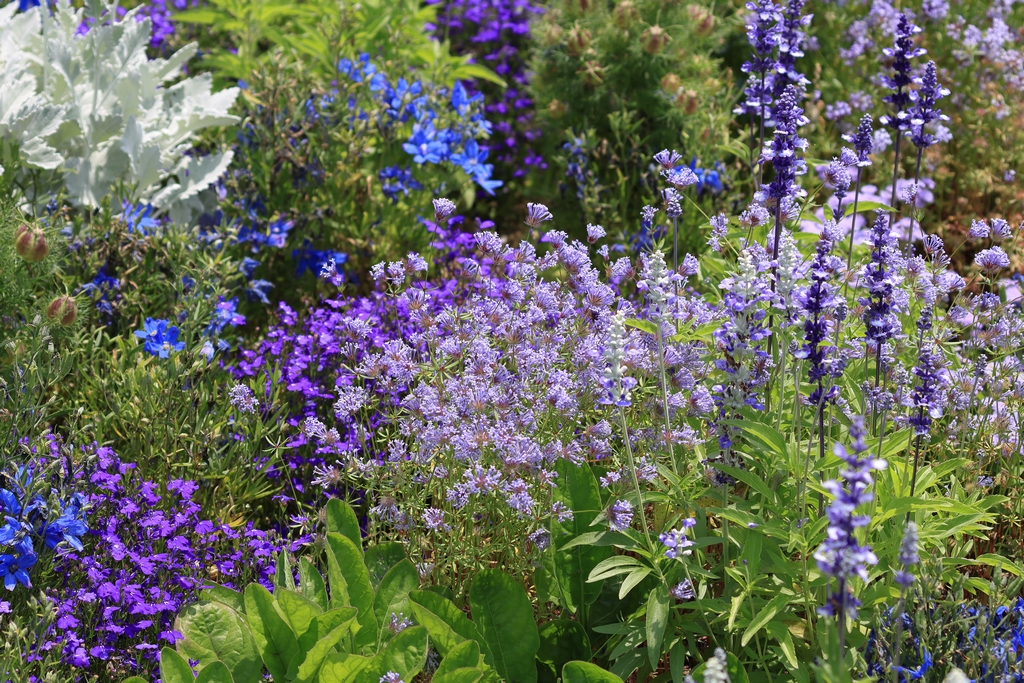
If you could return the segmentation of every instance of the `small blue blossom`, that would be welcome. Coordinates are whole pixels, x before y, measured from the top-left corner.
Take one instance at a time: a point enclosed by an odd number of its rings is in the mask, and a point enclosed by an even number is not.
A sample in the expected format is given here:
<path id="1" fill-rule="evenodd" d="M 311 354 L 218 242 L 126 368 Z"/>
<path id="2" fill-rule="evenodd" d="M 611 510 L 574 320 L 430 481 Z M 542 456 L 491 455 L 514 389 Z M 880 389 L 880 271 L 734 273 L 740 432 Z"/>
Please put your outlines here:
<path id="1" fill-rule="evenodd" d="M 144 349 L 151 354 L 163 358 L 168 358 L 170 352 L 183 350 L 185 346 L 184 342 L 178 341 L 179 331 L 177 327 L 168 325 L 168 320 L 147 318 L 144 324 L 144 330 L 135 330 L 134 335 L 145 340 Z"/>

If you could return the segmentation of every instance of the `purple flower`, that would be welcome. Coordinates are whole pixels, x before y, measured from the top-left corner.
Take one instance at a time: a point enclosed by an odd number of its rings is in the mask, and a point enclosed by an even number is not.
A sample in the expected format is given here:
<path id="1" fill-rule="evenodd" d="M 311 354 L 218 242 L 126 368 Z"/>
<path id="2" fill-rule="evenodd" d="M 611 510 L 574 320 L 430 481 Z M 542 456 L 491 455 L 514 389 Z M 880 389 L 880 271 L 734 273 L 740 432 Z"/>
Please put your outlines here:
<path id="1" fill-rule="evenodd" d="M 948 121 L 948 116 L 943 115 L 936 105 L 938 100 L 948 95 L 951 91 L 939 85 L 934 61 L 929 61 L 919 89 L 915 94 L 915 101 L 909 112 L 910 122 L 912 127 L 911 140 L 918 148 L 926 148 L 934 144 L 938 141 L 935 135 L 925 132 L 925 127 L 936 121 Z"/>
<path id="2" fill-rule="evenodd" d="M 884 48 L 883 53 L 892 60 L 893 75 L 881 77 L 882 84 L 894 91 L 882 99 L 893 107 L 893 114 L 882 116 L 881 123 L 899 131 L 909 130 L 911 125 L 911 117 L 908 110 L 914 99 L 909 86 L 921 81 L 911 75 L 911 60 L 926 53 L 924 49 L 914 47 L 913 36 L 922 30 L 910 21 L 906 13 L 899 14 L 894 47 Z"/>
<path id="3" fill-rule="evenodd" d="M 527 203 L 527 211 L 526 224 L 532 228 L 538 228 L 542 223 L 553 219 L 553 216 L 545 205 L 536 203 Z"/>
<path id="4" fill-rule="evenodd" d="M 434 219 L 437 224 L 442 224 L 456 211 L 456 207 L 455 203 L 448 199 L 444 198 L 436 198 L 432 200 L 434 211 Z"/>
<path id="5" fill-rule="evenodd" d="M 687 556 L 693 552 L 687 549 L 695 544 L 686 537 L 686 529 L 691 528 L 696 525 L 696 520 L 692 518 L 683 519 L 680 529 L 662 533 L 659 537 L 659 541 L 666 547 L 665 556 L 672 559 L 676 559 L 680 555 Z"/>
<path id="6" fill-rule="evenodd" d="M 776 175 L 768 186 L 766 196 L 769 204 L 780 205 L 799 196 L 803 193 L 796 182 L 798 176 L 806 173 L 806 165 L 804 160 L 798 156 L 799 152 L 806 148 L 806 140 L 798 136 L 798 128 L 808 122 L 799 103 L 800 91 L 791 84 L 782 94 L 776 104 L 775 111 L 775 128 L 773 141 L 765 147 L 761 157 L 762 161 L 770 161 Z"/>
<path id="7" fill-rule="evenodd" d="M 404 683 L 400 675 L 393 671 L 388 671 L 379 679 L 379 683 Z"/>
<path id="8" fill-rule="evenodd" d="M 630 528 L 634 514 L 632 509 L 632 505 L 626 500 L 617 500 L 606 510 L 606 516 L 609 524 L 609 528 L 613 531 L 624 531 Z"/>
<path id="9" fill-rule="evenodd" d="M 892 308 L 892 298 L 896 287 L 902 280 L 898 273 L 901 261 L 897 240 L 890 234 L 888 217 L 880 211 L 872 227 L 872 249 L 871 260 L 864 268 L 862 279 L 868 289 L 869 296 L 859 298 L 860 303 L 865 306 L 864 319 L 866 327 L 866 340 L 870 343 L 880 345 L 895 335 L 899 329 L 899 322 Z"/>
<path id="10" fill-rule="evenodd" d="M 749 12 L 746 28 L 748 41 L 753 48 L 754 54 L 751 59 L 742 65 L 741 70 L 749 76 L 744 92 L 745 98 L 733 113 L 764 117 L 763 113 L 772 100 L 772 79 L 777 69 L 777 63 L 773 55 L 775 47 L 779 44 L 780 33 L 778 23 L 781 18 L 780 9 L 772 0 L 758 0 L 745 4 Z"/>
<path id="11" fill-rule="evenodd" d="M 992 275 L 1001 270 L 1008 268 L 1010 264 L 1009 258 L 1002 248 L 996 246 L 981 251 L 975 255 L 974 263 L 987 275 Z"/>
<path id="12" fill-rule="evenodd" d="M 670 591 L 671 596 L 677 600 L 682 601 L 687 601 L 695 598 L 695 592 L 689 579 L 687 579 L 675 585 Z"/>
<path id="13" fill-rule="evenodd" d="M 902 568 L 896 572 L 895 582 L 905 589 L 910 587 L 914 580 L 914 575 L 907 570 L 919 563 L 918 541 L 918 527 L 913 521 L 908 521 L 906 525 L 900 548 L 898 560 Z"/>
<path id="14" fill-rule="evenodd" d="M 434 508 L 427 508 L 423 514 L 423 520 L 427 529 L 434 531 L 450 531 L 451 527 L 445 521 L 445 515 L 444 511 Z"/>
<path id="15" fill-rule="evenodd" d="M 229 401 L 232 406 L 244 413 L 255 413 L 259 405 L 258 401 L 251 389 L 247 386 L 240 384 L 235 384 L 229 391 Z"/>
<path id="16" fill-rule="evenodd" d="M 856 576 L 868 581 L 867 567 L 878 563 L 870 545 L 860 545 L 855 529 L 868 526 L 870 519 L 867 515 L 856 515 L 856 509 L 872 500 L 874 496 L 868 491 L 873 483 L 871 471 L 885 469 L 887 462 L 862 456 L 867 450 L 864 423 L 862 417 L 855 417 L 850 427 L 851 451 L 840 444 L 835 445 L 835 455 L 846 463 L 840 471 L 843 481 L 830 480 L 823 485 L 834 497 L 826 512 L 829 522 L 826 538 L 814 554 L 819 570 L 837 580 L 836 589 L 825 606 L 818 609 L 820 613 L 831 616 L 842 615 L 855 618 L 859 602 L 848 587 L 849 580 Z"/>
<path id="17" fill-rule="evenodd" d="M 665 149 L 653 155 L 654 161 L 660 165 L 664 171 L 672 169 L 679 160 L 682 159 L 682 155 L 678 154 L 675 150 L 670 151 Z"/>
<path id="18" fill-rule="evenodd" d="M 719 214 L 710 219 L 711 232 L 707 242 L 709 248 L 713 251 L 720 253 L 722 248 L 721 241 L 725 239 L 728 233 L 728 220 L 725 214 Z"/>

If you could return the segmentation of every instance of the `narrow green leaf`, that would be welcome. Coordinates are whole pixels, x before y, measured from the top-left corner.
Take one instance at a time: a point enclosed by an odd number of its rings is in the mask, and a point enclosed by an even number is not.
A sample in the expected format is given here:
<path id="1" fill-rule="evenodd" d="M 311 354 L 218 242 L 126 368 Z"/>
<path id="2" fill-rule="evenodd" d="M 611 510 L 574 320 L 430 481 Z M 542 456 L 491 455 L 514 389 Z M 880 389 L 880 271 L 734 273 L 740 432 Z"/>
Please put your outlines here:
<path id="1" fill-rule="evenodd" d="M 636 586 L 652 573 L 652 568 L 644 566 L 632 570 L 625 578 L 619 588 L 619 600 L 624 599 L 632 590 Z"/>
<path id="2" fill-rule="evenodd" d="M 650 593 L 647 604 L 646 624 L 647 646 L 649 661 L 652 669 L 656 669 L 661 655 L 661 647 L 668 621 L 669 607 L 669 594 L 667 588 L 664 584 L 660 584 Z"/>
<path id="3" fill-rule="evenodd" d="M 794 642 L 791 633 L 784 623 L 780 621 L 772 621 L 765 625 L 766 630 L 780 647 L 790 669 L 793 670 L 800 668 L 800 663 L 796 653 Z"/>
<path id="4" fill-rule="evenodd" d="M 487 644 L 494 661 L 490 663 L 507 683 L 536 683 L 537 671 L 534 660 L 539 647 L 539 636 L 529 599 L 523 587 L 502 571 L 495 569 L 484 569 L 475 577 L 471 586 L 469 600 L 476 626 Z"/>
<path id="5" fill-rule="evenodd" d="M 785 595 L 779 595 L 772 600 L 766 605 L 758 610 L 751 620 L 744 632 L 741 638 L 741 646 L 745 647 L 758 631 L 771 621 L 781 609 L 783 609 L 793 597 Z"/>
<path id="6" fill-rule="evenodd" d="M 653 335 L 657 335 L 657 327 L 655 323 L 649 320 L 635 319 L 631 318 L 625 320 L 625 325 L 648 333 Z"/>

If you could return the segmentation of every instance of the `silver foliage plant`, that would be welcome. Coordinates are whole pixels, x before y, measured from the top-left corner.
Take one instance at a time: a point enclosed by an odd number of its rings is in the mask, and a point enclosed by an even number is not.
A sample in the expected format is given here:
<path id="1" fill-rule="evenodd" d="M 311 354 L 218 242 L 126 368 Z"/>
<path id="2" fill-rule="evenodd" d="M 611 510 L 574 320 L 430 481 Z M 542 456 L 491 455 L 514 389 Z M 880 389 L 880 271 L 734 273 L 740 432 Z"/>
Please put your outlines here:
<path id="1" fill-rule="evenodd" d="M 223 174 L 232 160 L 232 151 L 204 156 L 188 156 L 198 130 L 233 123 L 239 119 L 228 113 L 238 94 L 237 87 L 213 92 L 209 73 L 177 80 L 188 60 L 196 54 L 197 45 L 189 44 L 167 59 L 148 59 L 146 52 L 152 27 L 149 18 L 137 22 L 134 9 L 116 21 L 116 5 L 99 0 L 87 1 L 87 9 L 74 9 L 67 0 L 59 0 L 52 14 L 38 7 L 16 14 L 17 2 L 0 8 L 0 172 L 11 173 L 27 204 L 39 206 L 62 189 L 73 206 L 95 207 L 116 189 L 118 198 L 147 203 L 167 212 L 174 223 L 188 223 L 203 208 L 200 194 Z M 86 15 L 96 22 L 81 36 L 78 29 Z"/>

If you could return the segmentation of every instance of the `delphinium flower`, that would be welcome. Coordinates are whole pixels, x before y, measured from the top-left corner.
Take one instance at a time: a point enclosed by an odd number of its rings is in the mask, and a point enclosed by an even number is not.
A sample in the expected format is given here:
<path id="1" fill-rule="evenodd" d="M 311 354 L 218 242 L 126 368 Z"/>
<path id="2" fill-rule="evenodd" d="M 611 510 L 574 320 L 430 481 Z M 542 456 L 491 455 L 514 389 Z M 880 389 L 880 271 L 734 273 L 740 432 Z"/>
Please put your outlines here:
<path id="1" fill-rule="evenodd" d="M 837 295 L 837 288 L 832 282 L 843 267 L 841 259 L 831 254 L 835 239 L 839 234 L 834 222 L 829 221 L 823 229 L 817 244 L 815 256 L 810 267 L 810 284 L 796 296 L 804 314 L 804 343 L 795 354 L 797 358 L 808 361 L 808 380 L 815 387 L 808 397 L 808 402 L 816 408 L 819 440 L 819 458 L 823 459 L 825 454 L 824 415 L 825 406 L 835 401 L 839 393 L 838 387 L 833 381 L 842 375 L 845 361 L 835 356 L 835 345 L 829 343 L 830 319 L 842 301 Z M 825 381 L 831 384 L 826 388 Z"/>
<path id="2" fill-rule="evenodd" d="M 739 463 L 732 450 L 736 428 L 721 422 L 738 416 L 739 411 L 745 408 L 764 410 L 758 392 L 767 380 L 769 359 L 761 344 L 772 332 L 763 324 L 767 315 L 764 304 L 773 300 L 770 284 L 761 272 L 750 247 L 739 254 L 736 273 L 719 284 L 723 291 L 722 304 L 730 317 L 714 332 L 715 343 L 721 355 L 715 362 L 717 369 L 725 374 L 720 383 L 713 390 L 718 411 L 718 436 L 722 462 L 728 466 L 737 467 Z M 729 483 L 729 479 L 714 474 L 713 479 L 720 484 Z"/>
<path id="3" fill-rule="evenodd" d="M 942 400 L 941 357 L 929 339 L 924 338 L 932 329 L 932 309 L 927 305 L 921 312 L 917 325 L 919 333 L 919 345 L 918 360 L 912 372 L 918 380 L 914 387 L 912 395 L 912 405 L 916 412 L 908 421 L 914 429 L 915 439 L 914 462 L 909 495 L 914 496 L 922 438 L 928 436 L 933 419 L 941 417 L 943 409 Z"/>
<path id="4" fill-rule="evenodd" d="M 904 134 L 911 129 L 911 114 L 909 110 L 913 100 L 913 94 L 909 86 L 919 83 L 920 79 L 912 76 L 911 60 L 926 53 L 924 49 L 914 47 L 913 36 L 921 32 L 920 28 L 911 22 L 906 13 L 900 13 L 893 47 L 883 49 L 883 53 L 892 60 L 893 75 L 881 75 L 882 84 L 893 91 L 882 99 L 892 106 L 892 113 L 881 117 L 881 123 L 893 129 L 895 136 L 895 145 L 892 195 L 889 206 L 896 208 L 896 188 L 899 177 L 899 163 L 901 143 Z"/>
<path id="5" fill-rule="evenodd" d="M 773 211 L 775 223 L 772 259 L 778 258 L 778 249 L 784 214 L 783 210 L 787 203 L 791 202 L 804 194 L 797 182 L 798 176 L 806 173 L 806 163 L 798 154 L 807 147 L 807 141 L 798 135 L 798 128 L 807 122 L 799 102 L 800 91 L 794 86 L 790 84 L 782 94 L 775 107 L 775 129 L 772 143 L 764 148 L 761 157 L 762 162 L 770 161 L 775 175 L 766 190 L 762 190 L 757 194 L 762 203 Z"/>
<path id="6" fill-rule="evenodd" d="M 885 214 L 879 213 L 872 227 L 872 249 L 871 260 L 864 268 L 861 278 L 868 290 L 868 296 L 859 298 L 859 303 L 865 307 L 863 317 L 866 328 L 865 337 L 866 345 L 875 347 L 876 364 L 874 386 L 878 386 L 880 381 L 882 345 L 895 336 L 900 329 L 899 321 L 892 309 L 892 298 L 895 290 L 902 280 L 899 272 L 901 260 L 897 242 L 891 235 L 889 220 Z"/>
<path id="7" fill-rule="evenodd" d="M 780 7 L 771 0 L 757 0 L 745 4 L 749 12 L 746 28 L 748 40 L 754 53 L 750 59 L 742 65 L 741 70 L 748 76 L 743 100 L 733 113 L 750 116 L 751 144 L 751 171 L 754 167 L 753 148 L 762 149 L 764 145 L 764 130 L 766 122 L 766 109 L 772 102 L 772 79 L 777 69 L 777 63 L 774 57 L 774 51 L 779 42 Z M 759 132 L 755 142 L 755 116 L 757 119 Z"/>
<path id="8" fill-rule="evenodd" d="M 855 576 L 868 581 L 867 567 L 877 564 L 877 558 L 869 545 L 862 545 L 857 537 L 857 529 L 865 527 L 870 523 L 870 516 L 856 514 L 857 508 L 872 501 L 873 497 L 869 490 L 873 483 L 872 470 L 882 470 L 887 466 L 885 460 L 875 460 L 864 453 L 869 449 L 864 441 L 866 434 L 863 418 L 855 416 L 850 428 L 851 446 L 849 450 L 841 444 L 835 444 L 835 455 L 846 463 L 839 471 L 844 483 L 834 480 L 825 482 L 824 487 L 835 498 L 826 510 L 829 523 L 826 538 L 814 554 L 819 570 L 836 580 L 836 587 L 825 605 L 818 609 L 820 614 L 837 617 L 840 648 L 840 657 L 844 657 L 845 618 L 856 618 L 859 602 L 848 582 Z"/>
<path id="9" fill-rule="evenodd" d="M 168 320 L 147 318 L 144 323 L 144 329 L 134 331 L 135 336 L 145 340 L 144 349 L 149 353 L 164 359 L 168 358 L 170 353 L 180 351 L 185 348 L 185 343 L 178 341 L 179 331 L 177 327 L 168 324 Z"/>

